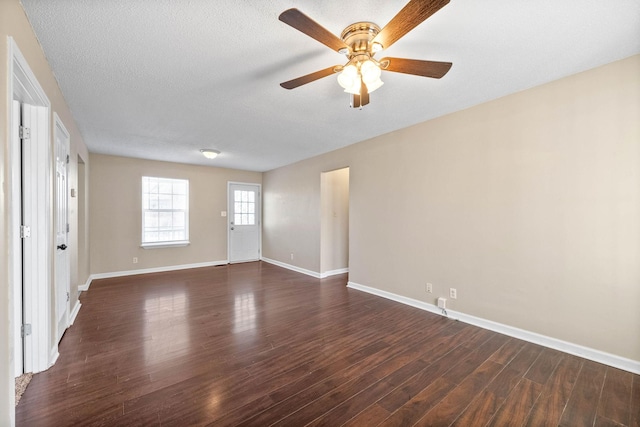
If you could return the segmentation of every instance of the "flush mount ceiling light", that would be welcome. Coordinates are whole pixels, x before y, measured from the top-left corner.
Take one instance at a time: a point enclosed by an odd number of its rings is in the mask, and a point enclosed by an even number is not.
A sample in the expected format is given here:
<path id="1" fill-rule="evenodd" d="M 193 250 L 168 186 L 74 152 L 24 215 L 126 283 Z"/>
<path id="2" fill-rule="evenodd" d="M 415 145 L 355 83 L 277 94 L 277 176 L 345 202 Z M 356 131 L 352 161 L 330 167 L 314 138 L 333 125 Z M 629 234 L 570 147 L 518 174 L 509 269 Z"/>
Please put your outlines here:
<path id="1" fill-rule="evenodd" d="M 338 72 L 338 82 L 345 92 L 351 94 L 351 107 L 360 108 L 369 103 L 369 94 L 384 84 L 380 78 L 382 70 L 433 78 L 440 78 L 448 72 L 453 63 L 387 57 L 380 60 L 374 59 L 374 55 L 382 50 L 386 49 L 414 28 L 447 4 L 450 0 L 410 0 L 400 12 L 382 29 L 372 22 L 357 22 L 344 29 L 340 39 L 297 9 L 288 9 L 278 17 L 283 22 L 320 42 L 339 53 L 344 54 L 348 60 L 347 64 L 330 67 L 280 84 L 284 89 L 292 89 Z"/>
<path id="2" fill-rule="evenodd" d="M 220 153 L 221 152 L 216 150 L 210 149 L 201 149 L 200 152 L 208 159 L 213 159 L 217 157 Z"/>

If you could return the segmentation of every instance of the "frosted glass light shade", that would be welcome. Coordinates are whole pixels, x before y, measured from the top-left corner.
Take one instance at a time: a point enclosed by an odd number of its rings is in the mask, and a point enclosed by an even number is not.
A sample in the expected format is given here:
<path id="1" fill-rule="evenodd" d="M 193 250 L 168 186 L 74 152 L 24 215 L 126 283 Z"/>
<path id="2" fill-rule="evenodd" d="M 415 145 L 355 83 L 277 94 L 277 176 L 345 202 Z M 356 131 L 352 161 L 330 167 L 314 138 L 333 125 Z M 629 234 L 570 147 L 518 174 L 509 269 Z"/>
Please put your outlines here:
<path id="1" fill-rule="evenodd" d="M 220 153 L 219 151 L 210 149 L 201 149 L 200 152 L 208 159 L 213 159 L 217 157 Z"/>
<path id="2" fill-rule="evenodd" d="M 360 68 L 360 74 L 361 72 L 363 82 L 367 85 L 380 79 L 381 71 L 379 67 L 371 60 L 366 60 L 368 61 L 363 62 Z"/>
<path id="3" fill-rule="evenodd" d="M 359 78 L 357 67 L 353 65 L 347 65 L 343 70 L 338 76 L 338 83 L 345 89 L 352 87 Z"/>
<path id="4" fill-rule="evenodd" d="M 380 78 L 378 78 L 378 79 L 369 83 L 365 83 L 367 87 L 368 92 L 370 93 L 374 91 L 380 87 L 384 84 Z"/>

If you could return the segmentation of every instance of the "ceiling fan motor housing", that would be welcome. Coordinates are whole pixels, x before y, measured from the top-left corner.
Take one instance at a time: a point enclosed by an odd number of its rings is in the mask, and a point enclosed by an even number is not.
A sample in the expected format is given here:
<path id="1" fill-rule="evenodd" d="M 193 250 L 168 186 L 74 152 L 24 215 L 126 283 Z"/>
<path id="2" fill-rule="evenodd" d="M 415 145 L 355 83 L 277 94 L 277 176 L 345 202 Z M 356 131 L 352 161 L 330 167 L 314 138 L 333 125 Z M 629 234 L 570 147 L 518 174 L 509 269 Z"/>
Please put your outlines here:
<path id="1" fill-rule="evenodd" d="M 351 59 L 355 56 L 364 54 L 370 57 L 374 55 L 376 51 L 381 50 L 382 46 L 378 49 L 374 48 L 373 40 L 380 31 L 380 27 L 372 22 L 357 22 L 346 27 L 341 34 L 341 38 L 346 45 L 349 46 L 349 52 L 343 52 Z"/>

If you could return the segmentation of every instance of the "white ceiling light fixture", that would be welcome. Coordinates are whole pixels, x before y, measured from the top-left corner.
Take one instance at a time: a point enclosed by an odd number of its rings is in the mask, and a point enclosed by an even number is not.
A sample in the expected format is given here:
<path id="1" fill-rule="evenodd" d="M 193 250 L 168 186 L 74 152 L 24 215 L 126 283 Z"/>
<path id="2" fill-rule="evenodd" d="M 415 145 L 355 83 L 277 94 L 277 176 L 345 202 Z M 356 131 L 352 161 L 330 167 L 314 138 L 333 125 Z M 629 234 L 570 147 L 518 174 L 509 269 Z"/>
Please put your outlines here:
<path id="1" fill-rule="evenodd" d="M 220 153 L 220 151 L 211 149 L 201 149 L 200 152 L 208 159 L 215 159 Z"/>

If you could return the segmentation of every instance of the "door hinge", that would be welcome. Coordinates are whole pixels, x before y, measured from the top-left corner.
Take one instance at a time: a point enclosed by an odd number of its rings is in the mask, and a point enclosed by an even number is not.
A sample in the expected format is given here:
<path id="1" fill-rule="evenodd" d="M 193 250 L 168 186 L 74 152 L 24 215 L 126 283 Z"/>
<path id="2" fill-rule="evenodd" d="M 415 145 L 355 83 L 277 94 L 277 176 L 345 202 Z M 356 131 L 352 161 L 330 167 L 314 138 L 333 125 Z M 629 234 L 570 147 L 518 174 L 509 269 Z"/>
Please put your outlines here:
<path id="1" fill-rule="evenodd" d="M 20 126 L 19 131 L 19 135 L 20 139 L 30 139 L 30 128 L 22 126 Z"/>
<path id="2" fill-rule="evenodd" d="M 70 230 L 70 226 L 67 222 L 66 227 L 66 231 L 68 234 Z"/>
<path id="3" fill-rule="evenodd" d="M 70 161 L 70 157 L 68 153 L 66 156 L 66 162 L 68 165 Z"/>
<path id="4" fill-rule="evenodd" d="M 24 339 L 24 337 L 32 334 L 32 325 L 30 324 L 23 324 L 21 328 L 21 335 Z"/>
<path id="5" fill-rule="evenodd" d="M 30 228 L 29 226 L 21 225 L 20 228 L 20 238 L 24 239 L 25 238 L 29 238 L 31 233 Z"/>
<path id="6" fill-rule="evenodd" d="M 69 302 L 70 298 L 70 293 L 68 292 L 66 292 L 67 298 L 67 302 Z"/>

